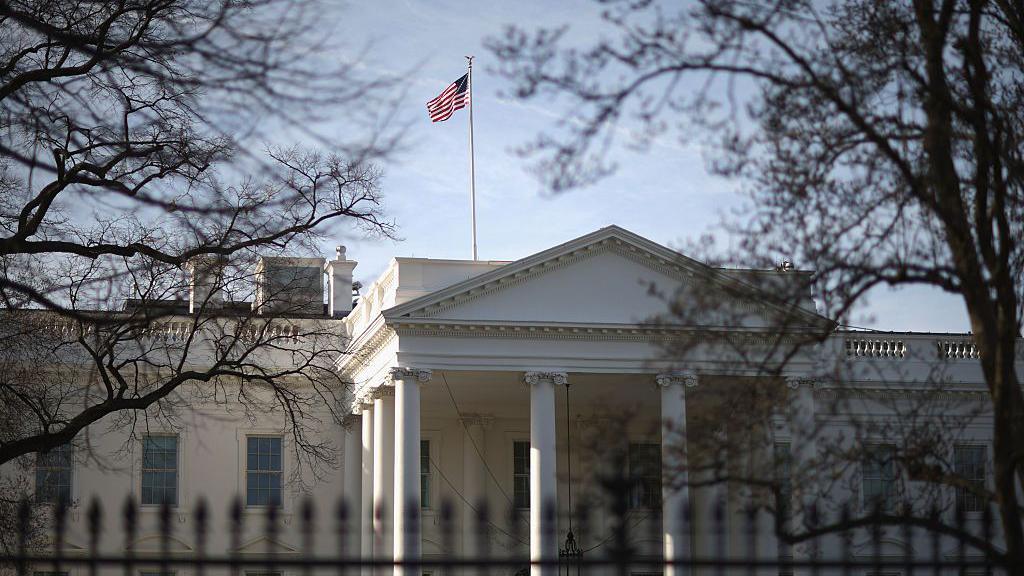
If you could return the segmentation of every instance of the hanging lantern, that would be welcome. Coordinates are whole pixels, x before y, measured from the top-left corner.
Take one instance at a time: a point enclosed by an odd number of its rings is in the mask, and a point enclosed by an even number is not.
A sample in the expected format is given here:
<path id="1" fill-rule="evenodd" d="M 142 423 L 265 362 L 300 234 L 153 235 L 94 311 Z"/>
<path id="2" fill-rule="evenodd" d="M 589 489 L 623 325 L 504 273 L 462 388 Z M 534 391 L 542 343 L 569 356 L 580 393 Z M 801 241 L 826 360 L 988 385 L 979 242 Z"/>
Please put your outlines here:
<path id="1" fill-rule="evenodd" d="M 579 546 L 575 538 L 572 528 L 573 509 L 572 502 L 572 492 L 571 441 L 571 426 L 569 396 L 569 384 L 566 383 L 566 433 L 568 484 L 568 529 L 565 541 L 559 552 L 559 576 L 579 576 L 583 551 Z"/>

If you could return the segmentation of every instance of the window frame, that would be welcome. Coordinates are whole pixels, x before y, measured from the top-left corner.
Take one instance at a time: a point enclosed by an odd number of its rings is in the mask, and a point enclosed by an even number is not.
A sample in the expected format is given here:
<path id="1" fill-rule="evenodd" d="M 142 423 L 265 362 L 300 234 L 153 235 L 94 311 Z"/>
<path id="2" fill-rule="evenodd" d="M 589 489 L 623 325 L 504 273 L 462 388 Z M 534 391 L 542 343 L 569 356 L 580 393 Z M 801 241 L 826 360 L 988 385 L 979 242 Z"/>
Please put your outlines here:
<path id="1" fill-rule="evenodd" d="M 428 511 L 433 510 L 433 504 L 435 501 L 434 494 L 433 465 L 431 461 L 435 445 L 432 438 L 425 435 L 421 435 L 420 444 L 420 496 L 421 500 L 420 505 L 421 510 Z M 426 447 L 427 467 L 427 472 L 423 471 L 424 457 L 424 447 Z"/>
<path id="2" fill-rule="evenodd" d="M 891 503 L 887 504 L 883 501 L 883 505 L 878 508 L 883 512 L 896 512 L 900 505 L 900 474 L 895 460 L 896 446 L 890 443 L 878 442 L 864 445 L 863 455 L 860 461 L 860 497 L 862 510 L 869 513 L 875 509 L 875 499 L 869 500 L 865 487 L 867 480 L 878 481 L 884 492 L 887 485 L 891 485 L 891 490 L 887 492 L 891 495 Z M 880 466 L 887 464 L 893 469 L 891 478 L 884 477 L 884 473 L 880 472 L 878 478 L 868 478 L 866 474 L 866 465 L 868 461 L 868 457 L 882 450 L 887 450 L 890 454 L 886 461 L 881 462 Z"/>
<path id="3" fill-rule="evenodd" d="M 953 461 L 954 473 L 959 477 L 963 478 L 959 465 L 958 454 L 961 449 L 971 449 L 978 450 L 981 454 L 981 478 L 974 479 L 983 489 L 988 485 L 989 471 L 989 454 L 988 445 L 984 443 L 967 441 L 953 444 Z M 981 497 L 967 492 L 966 488 L 954 487 L 955 495 L 954 510 L 969 516 L 981 516 L 984 512 L 984 503 Z M 978 509 L 971 509 L 965 508 L 961 510 L 961 504 L 965 498 L 976 500 L 978 505 Z"/>
<path id="4" fill-rule="evenodd" d="M 284 511 L 286 499 L 285 494 L 285 484 L 284 480 L 286 468 L 285 463 L 286 442 L 284 434 L 263 432 L 243 432 L 241 439 L 242 465 L 240 470 L 244 497 L 244 508 L 262 510 L 272 506 Z M 265 470 L 261 469 L 249 470 L 249 453 L 248 449 L 249 439 L 258 439 L 265 438 L 280 440 L 280 463 L 279 470 Z M 249 504 L 249 472 L 266 473 L 276 472 L 280 479 L 280 501 L 275 504 L 268 503 L 264 504 Z"/>
<path id="5" fill-rule="evenodd" d="M 648 439 L 637 441 L 629 441 L 627 445 L 627 475 L 629 482 L 628 506 L 630 510 L 655 510 L 660 511 L 662 506 L 662 474 L 661 443 Z M 657 461 L 657 473 L 634 474 L 634 454 L 640 455 L 641 447 L 645 450 L 653 450 Z M 652 502 L 639 502 L 641 497 L 639 493 L 642 482 L 646 487 L 644 492 L 651 495 Z M 650 486 L 645 485 L 653 481 L 656 489 L 650 491 Z M 638 461 L 637 468 L 641 467 Z"/>
<path id="6" fill-rule="evenodd" d="M 512 484 L 512 504 L 515 510 L 520 511 L 526 511 L 530 509 L 530 452 L 531 444 L 529 440 L 524 440 L 521 438 L 513 438 L 511 442 L 511 452 L 510 456 Z M 526 445 L 526 469 L 525 473 L 520 473 L 516 471 L 516 445 Z M 517 497 L 517 478 L 525 478 L 525 506 L 520 506 Z"/>
<path id="7" fill-rule="evenodd" d="M 54 499 L 40 499 L 40 473 L 41 469 L 48 471 L 47 476 L 55 471 L 63 471 L 64 467 L 50 466 L 40 467 L 40 459 L 46 456 L 50 456 L 54 451 L 67 449 L 67 497 L 64 505 L 69 507 L 73 506 L 75 493 L 75 449 L 73 443 L 67 442 L 45 453 L 36 453 L 36 458 L 33 470 L 33 480 L 34 484 L 33 503 L 44 505 L 58 505 L 61 501 L 58 493 Z"/>
<path id="8" fill-rule="evenodd" d="M 176 440 L 175 445 L 176 455 L 175 462 L 176 466 L 175 471 L 175 502 L 169 506 L 172 508 L 178 508 L 183 505 L 184 493 L 182 484 L 183 478 L 183 474 L 182 465 L 183 461 L 182 450 L 182 436 L 174 432 L 147 432 L 142 439 L 142 446 L 140 451 L 139 470 L 139 482 L 138 486 L 139 502 L 140 507 L 151 508 L 158 508 L 162 506 L 162 503 L 145 503 L 143 497 L 143 486 L 146 469 L 145 466 L 145 443 L 148 438 L 155 437 L 172 437 Z M 167 469 L 156 469 L 162 471 Z"/>

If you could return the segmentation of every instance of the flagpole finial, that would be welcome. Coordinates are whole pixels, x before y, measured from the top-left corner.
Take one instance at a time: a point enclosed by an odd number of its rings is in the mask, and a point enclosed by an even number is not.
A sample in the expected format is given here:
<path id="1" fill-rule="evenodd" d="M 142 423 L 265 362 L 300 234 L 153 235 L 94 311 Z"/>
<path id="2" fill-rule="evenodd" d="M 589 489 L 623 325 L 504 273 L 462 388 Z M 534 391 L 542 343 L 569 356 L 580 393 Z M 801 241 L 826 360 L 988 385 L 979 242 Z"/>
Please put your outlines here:
<path id="1" fill-rule="evenodd" d="M 464 57 L 466 58 L 468 62 L 468 65 L 471 69 L 473 61 L 473 60 L 475 57 L 471 55 L 468 55 Z"/>

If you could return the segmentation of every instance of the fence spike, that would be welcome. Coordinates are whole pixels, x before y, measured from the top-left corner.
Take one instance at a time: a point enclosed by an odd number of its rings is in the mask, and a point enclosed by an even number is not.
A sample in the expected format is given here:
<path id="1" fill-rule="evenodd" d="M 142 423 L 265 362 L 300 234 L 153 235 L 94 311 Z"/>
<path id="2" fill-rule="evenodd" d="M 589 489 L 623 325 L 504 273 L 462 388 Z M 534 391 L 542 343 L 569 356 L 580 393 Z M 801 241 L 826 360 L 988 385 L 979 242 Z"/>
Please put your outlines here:
<path id="1" fill-rule="evenodd" d="M 713 512 L 713 530 L 715 553 L 715 558 L 717 566 L 716 573 L 720 575 L 724 574 L 724 566 L 722 561 L 726 559 L 726 554 L 725 503 L 716 493 Z"/>
<path id="2" fill-rule="evenodd" d="M 882 534 L 882 514 L 883 512 L 881 500 L 876 500 L 873 507 L 871 532 L 872 552 L 874 565 L 873 569 L 875 574 L 881 574 L 882 570 L 881 544 Z"/>
<path id="3" fill-rule="evenodd" d="M 90 563 L 88 568 L 90 576 L 96 576 L 97 572 L 97 566 L 95 559 L 99 552 L 99 541 L 102 528 L 102 510 L 98 498 L 93 496 L 90 501 L 87 513 L 87 517 L 89 537 Z"/>
<path id="4" fill-rule="evenodd" d="M 208 506 L 205 498 L 200 497 L 195 506 L 193 514 L 195 537 L 195 542 L 197 557 L 201 560 L 205 557 L 208 522 Z M 203 576 L 204 570 L 204 563 L 200 561 L 196 568 L 196 576 Z"/>
<path id="5" fill-rule="evenodd" d="M 441 502 L 441 521 L 442 543 L 442 550 L 448 554 L 454 554 L 455 549 L 454 534 L 453 506 L 450 500 L 446 498 Z"/>
<path id="6" fill-rule="evenodd" d="M 982 529 L 984 542 L 988 543 L 992 543 L 992 523 L 993 517 L 990 502 L 984 499 L 982 510 Z M 990 560 L 991 554 L 986 550 L 984 552 L 985 564 L 984 568 L 986 576 L 991 576 L 992 572 L 992 568 Z"/>
<path id="7" fill-rule="evenodd" d="M 967 569 L 966 562 L 966 557 L 965 540 L 962 538 L 956 538 L 957 544 L 957 550 L 958 564 L 960 573 L 965 573 Z M 960 527 L 965 526 L 966 516 L 964 508 L 958 500 L 955 505 L 955 526 Z"/>
<path id="8" fill-rule="evenodd" d="M 278 537 L 278 517 L 279 511 L 277 505 L 271 505 L 266 508 L 265 513 L 266 517 L 265 532 L 267 543 L 266 561 L 267 571 L 272 573 L 275 572 L 277 556 L 276 544 Z"/>
<path id="9" fill-rule="evenodd" d="M 940 510 L 938 502 L 934 500 L 929 513 L 929 522 L 931 538 L 931 555 L 935 565 L 933 571 L 933 576 L 940 576 L 941 573 L 938 561 L 940 557 L 940 550 L 941 546 L 939 529 L 941 522 Z"/>
<path id="10" fill-rule="evenodd" d="M 241 536 L 243 528 L 242 503 L 240 497 L 236 496 L 233 500 L 229 511 L 230 523 L 229 529 L 231 534 L 231 572 L 232 576 L 237 576 L 240 565 L 240 560 Z"/>
<path id="11" fill-rule="evenodd" d="M 851 519 L 851 510 L 850 501 L 843 502 L 840 514 L 840 521 L 842 528 L 840 535 L 842 540 L 841 549 L 841 554 L 843 559 L 847 559 L 851 558 L 851 543 L 852 535 L 850 531 L 849 526 Z M 842 571 L 843 576 L 849 576 L 851 569 L 849 563 L 844 563 Z"/>
<path id="12" fill-rule="evenodd" d="M 482 499 L 477 504 L 475 508 L 475 533 L 477 537 L 475 538 L 476 550 L 470 552 L 478 559 L 487 559 L 490 555 L 490 527 L 488 506 L 486 500 Z M 488 573 L 486 569 L 482 568 L 480 572 L 482 576 Z M 467 556 L 471 553 L 467 550 Z"/>
<path id="13" fill-rule="evenodd" d="M 339 560 L 347 560 L 350 553 L 348 549 L 349 526 L 350 516 L 349 503 L 347 499 L 343 498 L 338 503 L 335 514 L 338 554 Z M 344 569 L 343 564 L 339 563 L 339 575 L 344 574 Z M 358 551 L 353 552 L 358 553 Z"/>
<path id="14" fill-rule="evenodd" d="M 17 564 L 17 572 L 18 576 L 25 576 L 27 572 L 28 564 L 25 558 L 28 551 L 28 543 L 31 515 L 31 507 L 27 498 L 22 498 L 18 507 L 18 537 L 17 542 L 18 552 L 21 557 Z"/>
<path id="15" fill-rule="evenodd" d="M 125 537 L 124 547 L 125 549 L 125 555 L 124 572 L 125 576 L 131 576 L 132 572 L 134 556 L 134 546 L 135 536 L 137 529 L 137 508 L 134 499 L 130 496 L 126 496 L 123 508 L 123 517 Z"/>
<path id="16" fill-rule="evenodd" d="M 171 521 L 172 511 L 169 504 L 166 500 L 160 505 L 159 516 L 160 528 L 159 526 L 161 555 L 160 570 L 164 575 L 169 572 L 170 539 L 173 527 Z"/>
<path id="17" fill-rule="evenodd" d="M 55 532 L 55 555 L 54 570 L 58 573 L 62 572 L 62 564 L 64 553 L 64 539 L 66 531 L 66 526 L 68 507 L 67 503 L 63 498 L 59 498 L 55 508 L 54 524 Z"/>
<path id="18" fill-rule="evenodd" d="M 812 562 L 811 569 L 812 576 L 818 575 L 818 565 L 817 561 L 820 553 L 820 537 L 814 536 L 809 543 L 809 555 L 808 560 Z M 810 505 L 808 522 L 810 531 L 815 532 L 822 524 L 821 512 L 819 501 L 815 500 Z"/>
<path id="19" fill-rule="evenodd" d="M 904 575 L 909 576 L 913 576 L 914 570 L 914 553 L 913 538 L 914 534 L 912 525 L 913 511 L 911 501 L 907 500 L 903 502 L 902 511 L 901 537 L 907 547 L 907 551 L 904 555 Z"/>
<path id="20" fill-rule="evenodd" d="M 758 525 L 757 520 L 758 510 L 755 505 L 749 505 L 745 508 L 746 532 L 746 554 L 748 565 L 748 574 L 751 576 L 755 575 L 755 563 L 758 559 L 757 549 L 758 533 Z"/>

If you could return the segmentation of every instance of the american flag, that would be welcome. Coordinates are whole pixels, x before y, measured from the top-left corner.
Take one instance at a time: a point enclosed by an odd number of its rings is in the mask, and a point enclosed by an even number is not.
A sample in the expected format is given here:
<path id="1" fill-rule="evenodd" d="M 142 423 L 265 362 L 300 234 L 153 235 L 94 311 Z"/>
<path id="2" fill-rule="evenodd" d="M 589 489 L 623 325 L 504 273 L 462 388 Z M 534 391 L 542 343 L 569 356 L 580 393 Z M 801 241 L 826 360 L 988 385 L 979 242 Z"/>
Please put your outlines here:
<path id="1" fill-rule="evenodd" d="M 428 112 L 432 122 L 438 122 L 447 120 L 453 115 L 454 111 L 463 108 L 467 106 L 469 102 L 469 94 L 468 90 L 469 74 L 467 73 L 451 84 L 439 95 L 435 98 L 427 103 Z"/>

